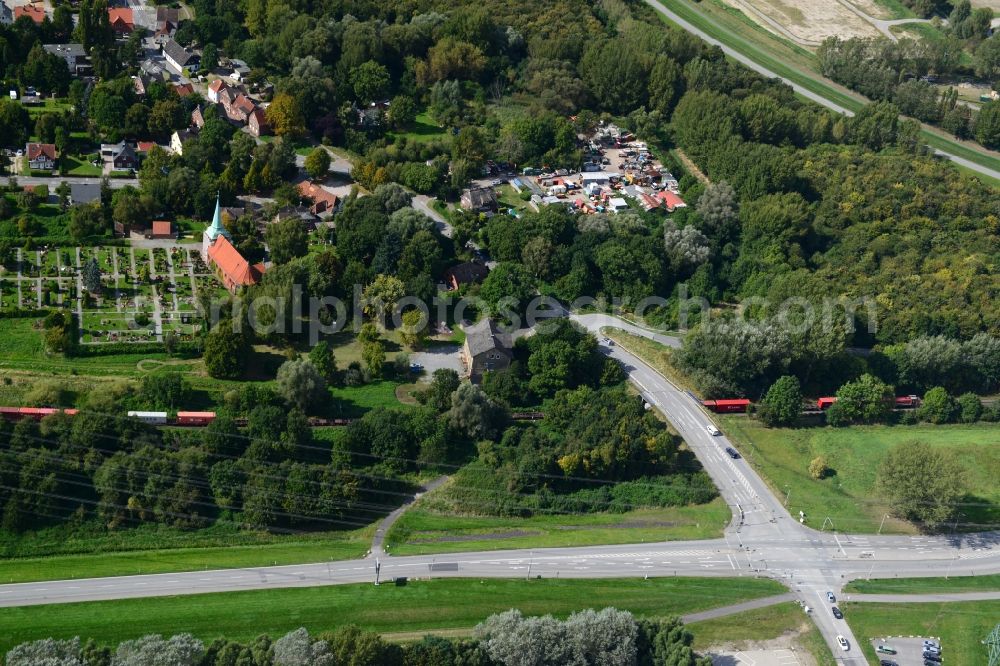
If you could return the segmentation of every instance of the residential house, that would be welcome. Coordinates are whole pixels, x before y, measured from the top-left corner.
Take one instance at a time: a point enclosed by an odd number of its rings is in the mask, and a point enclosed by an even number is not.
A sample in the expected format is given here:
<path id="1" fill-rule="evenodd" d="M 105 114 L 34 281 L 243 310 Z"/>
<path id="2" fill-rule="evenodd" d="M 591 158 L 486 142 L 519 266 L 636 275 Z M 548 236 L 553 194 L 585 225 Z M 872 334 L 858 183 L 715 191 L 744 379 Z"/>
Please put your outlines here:
<path id="1" fill-rule="evenodd" d="M 613 197 L 608 199 L 607 206 L 608 210 L 616 213 L 626 211 L 630 208 L 624 198 L 618 197 Z"/>
<path id="2" fill-rule="evenodd" d="M 70 73 L 76 76 L 80 76 L 89 75 L 92 70 L 88 55 L 82 44 L 76 43 L 70 44 L 46 44 L 42 47 L 47 51 L 62 58 L 66 61 Z"/>
<path id="3" fill-rule="evenodd" d="M 246 125 L 252 112 L 257 108 L 255 103 L 249 97 L 240 92 L 229 104 L 223 103 L 227 116 L 230 120 L 242 125 Z M 224 95 L 223 100 L 228 99 Z"/>
<path id="4" fill-rule="evenodd" d="M 268 122 L 264 110 L 256 105 L 254 109 L 250 114 L 247 123 L 247 128 L 251 135 L 258 137 L 269 134 L 271 130 Z"/>
<path id="5" fill-rule="evenodd" d="M 87 204 L 101 199 L 101 187 L 99 183 L 71 183 L 70 204 L 75 205 Z"/>
<path id="6" fill-rule="evenodd" d="M 466 338 L 462 350 L 462 359 L 470 379 L 474 383 L 479 383 L 485 372 L 505 370 L 509 367 L 512 357 L 510 337 L 501 331 L 492 319 L 485 318 L 478 323 L 465 327 Z"/>
<path id="7" fill-rule="evenodd" d="M 0 25 L 11 25 L 14 21 L 14 17 L 11 8 L 2 0 L 0 0 Z"/>
<path id="8" fill-rule="evenodd" d="M 307 231 L 315 230 L 320 220 L 318 216 L 312 210 L 310 206 L 300 204 L 296 206 L 286 206 L 277 210 L 274 217 L 271 221 L 272 224 L 288 219 L 295 219 L 299 221 Z"/>
<path id="9" fill-rule="evenodd" d="M 138 155 L 133 147 L 124 141 L 114 144 L 101 144 L 101 156 L 106 165 L 110 170 L 121 171 L 125 171 L 137 169 L 139 165 Z"/>
<path id="10" fill-rule="evenodd" d="M 151 79 L 153 80 L 162 82 L 166 79 L 169 79 L 169 75 L 161 64 L 157 61 L 150 58 L 147 58 L 140 63 L 140 71 Z"/>
<path id="11" fill-rule="evenodd" d="M 192 73 L 198 72 L 200 64 L 200 55 L 193 52 L 182 46 L 172 39 L 171 39 L 163 45 L 163 54 L 169 68 L 179 75 L 183 74 L 185 69 Z"/>
<path id="12" fill-rule="evenodd" d="M 227 289 L 232 293 L 236 293 L 240 288 L 257 284 L 260 280 L 265 270 L 264 264 L 250 264 L 231 243 L 231 236 L 222 223 L 221 209 L 218 199 L 212 222 L 203 234 L 201 255 L 206 264 L 214 268 Z"/>
<path id="13" fill-rule="evenodd" d="M 498 206 L 495 192 L 490 188 L 477 187 L 464 190 L 460 200 L 463 209 L 479 212 L 495 212 Z"/>
<path id="14" fill-rule="evenodd" d="M 56 148 L 54 144 L 33 143 L 28 143 L 25 152 L 30 170 L 39 170 L 50 171 L 56 168 L 57 156 Z"/>
<path id="15" fill-rule="evenodd" d="M 136 147 L 136 152 L 139 156 L 140 160 L 146 157 L 152 149 L 158 145 L 156 142 L 150 141 L 138 141 Z"/>
<path id="16" fill-rule="evenodd" d="M 156 21 L 154 33 L 156 37 L 170 37 L 176 30 L 179 23 L 179 9 L 170 7 L 160 6 L 156 6 Z"/>
<path id="17" fill-rule="evenodd" d="M 194 130 L 185 129 L 176 131 L 171 135 L 170 146 L 170 152 L 171 152 L 177 155 L 183 155 L 183 143 L 189 139 L 194 138 L 198 133 Z"/>
<path id="18" fill-rule="evenodd" d="M 191 125 L 200 129 L 204 127 L 205 123 L 205 107 L 202 105 L 198 105 L 191 111 Z"/>
<path id="19" fill-rule="evenodd" d="M 445 282 L 450 290 L 457 290 L 466 285 L 482 282 L 489 273 L 488 267 L 478 262 L 470 261 L 461 263 L 446 270 L 444 274 Z"/>
<path id="20" fill-rule="evenodd" d="M 172 86 L 179 97 L 183 98 L 188 96 L 194 94 L 194 89 L 192 83 L 185 83 L 181 84 L 179 83 Z"/>
<path id="21" fill-rule="evenodd" d="M 116 7 L 108 9 L 108 15 L 111 28 L 118 40 L 127 39 L 135 29 L 133 11 L 130 7 Z"/>
<path id="22" fill-rule="evenodd" d="M 215 80 L 208 86 L 207 93 L 207 99 L 213 103 L 220 103 L 219 93 L 223 90 L 229 88 L 228 84 L 221 78 Z"/>
<path id="23" fill-rule="evenodd" d="M 42 24 L 46 16 L 44 5 L 40 2 L 13 7 L 13 15 L 15 21 L 22 16 L 28 16 L 31 20 L 37 24 Z"/>
<path id="24" fill-rule="evenodd" d="M 133 88 L 136 95 L 142 97 L 148 94 L 149 88 L 152 82 L 152 79 L 144 74 L 140 74 L 137 76 L 132 77 Z"/>
<path id="25" fill-rule="evenodd" d="M 311 202 L 310 212 L 315 215 L 329 214 L 335 212 L 339 203 L 338 197 L 320 186 L 314 183 L 307 181 L 303 181 L 298 184 L 298 192 Z"/>

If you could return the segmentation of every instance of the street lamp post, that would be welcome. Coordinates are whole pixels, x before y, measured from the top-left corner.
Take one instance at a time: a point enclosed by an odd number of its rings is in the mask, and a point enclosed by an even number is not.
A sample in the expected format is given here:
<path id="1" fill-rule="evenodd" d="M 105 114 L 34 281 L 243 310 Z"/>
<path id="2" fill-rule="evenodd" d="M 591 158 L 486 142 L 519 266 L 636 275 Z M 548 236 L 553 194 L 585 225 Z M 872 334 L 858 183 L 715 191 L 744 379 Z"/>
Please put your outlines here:
<path id="1" fill-rule="evenodd" d="M 877 534 L 880 535 L 882 529 L 885 521 L 888 516 L 888 514 L 884 514 L 882 519 L 880 523 L 880 526 L 878 530 Z"/>
<path id="2" fill-rule="evenodd" d="M 790 485 L 786 485 L 786 497 L 784 503 L 785 506 L 787 507 L 789 503 L 790 491 Z"/>

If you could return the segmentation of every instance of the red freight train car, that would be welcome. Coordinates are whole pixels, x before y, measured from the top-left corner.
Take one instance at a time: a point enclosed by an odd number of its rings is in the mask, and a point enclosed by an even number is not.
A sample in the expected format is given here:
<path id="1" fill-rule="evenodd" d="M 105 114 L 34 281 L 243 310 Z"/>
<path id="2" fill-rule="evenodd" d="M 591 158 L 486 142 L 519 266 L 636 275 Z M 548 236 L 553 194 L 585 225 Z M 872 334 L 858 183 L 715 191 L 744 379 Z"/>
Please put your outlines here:
<path id="1" fill-rule="evenodd" d="M 817 401 L 817 406 L 820 410 L 824 410 L 828 408 L 838 401 L 836 397 L 820 397 Z"/>
<path id="2" fill-rule="evenodd" d="M 702 403 L 705 408 L 717 413 L 745 413 L 748 409 L 751 403 L 749 399 L 722 399 L 720 400 L 707 400 Z"/>
<path id="3" fill-rule="evenodd" d="M 917 395 L 910 395 L 908 396 L 902 396 L 896 397 L 894 405 L 896 409 L 914 409 L 920 406 L 921 400 Z"/>
<path id="4" fill-rule="evenodd" d="M 204 426 L 213 422 L 216 416 L 215 412 L 178 411 L 176 418 L 176 425 L 193 426 Z"/>

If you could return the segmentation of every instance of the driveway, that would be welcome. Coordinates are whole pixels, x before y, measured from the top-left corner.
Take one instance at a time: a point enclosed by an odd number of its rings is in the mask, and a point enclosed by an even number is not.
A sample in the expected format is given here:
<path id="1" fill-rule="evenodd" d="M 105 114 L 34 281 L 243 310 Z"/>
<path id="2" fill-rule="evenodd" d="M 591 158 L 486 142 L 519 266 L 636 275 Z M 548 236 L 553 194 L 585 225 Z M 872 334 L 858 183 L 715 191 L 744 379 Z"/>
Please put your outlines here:
<path id="1" fill-rule="evenodd" d="M 444 368 L 454 370 L 460 375 L 464 375 L 464 368 L 461 358 L 461 345 L 436 345 L 421 352 L 414 352 L 410 354 L 410 362 L 425 366 L 419 381 L 430 381 L 435 370 Z"/>

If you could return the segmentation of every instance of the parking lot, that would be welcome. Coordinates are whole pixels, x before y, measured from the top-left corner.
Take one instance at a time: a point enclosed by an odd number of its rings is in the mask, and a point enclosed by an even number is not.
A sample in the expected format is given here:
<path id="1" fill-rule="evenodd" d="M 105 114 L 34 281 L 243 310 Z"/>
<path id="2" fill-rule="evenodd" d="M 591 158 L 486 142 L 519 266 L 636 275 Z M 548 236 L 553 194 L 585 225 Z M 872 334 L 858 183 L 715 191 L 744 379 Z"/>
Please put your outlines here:
<path id="1" fill-rule="evenodd" d="M 933 640 L 940 645 L 940 639 L 936 637 L 887 637 L 874 639 L 871 642 L 874 649 L 879 645 L 885 645 L 895 650 L 896 654 L 879 653 L 879 659 L 894 662 L 900 666 L 923 666 L 924 660 L 922 656 L 924 640 Z"/>

